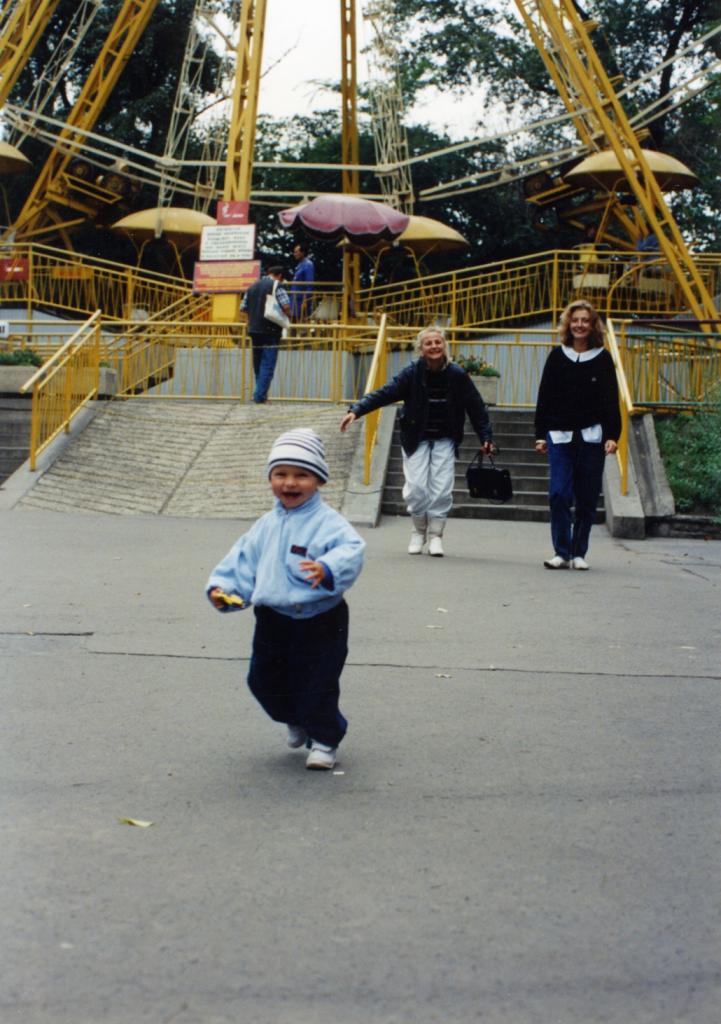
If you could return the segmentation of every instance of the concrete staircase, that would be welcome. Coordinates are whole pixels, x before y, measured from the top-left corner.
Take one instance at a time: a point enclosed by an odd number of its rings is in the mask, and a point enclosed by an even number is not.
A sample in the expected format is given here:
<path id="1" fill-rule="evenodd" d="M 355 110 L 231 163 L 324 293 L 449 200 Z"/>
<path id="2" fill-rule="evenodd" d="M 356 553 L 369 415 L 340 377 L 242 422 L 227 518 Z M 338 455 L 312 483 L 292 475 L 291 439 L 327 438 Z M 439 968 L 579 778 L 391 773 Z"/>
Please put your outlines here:
<path id="1" fill-rule="evenodd" d="M 478 442 L 468 422 L 465 437 L 456 466 L 456 477 L 451 517 L 545 522 L 549 521 L 548 498 L 548 467 L 546 458 L 535 454 L 534 413 L 529 410 L 507 410 L 489 409 L 495 441 L 501 451 L 495 460 L 498 467 L 510 469 L 515 497 L 510 502 L 503 504 L 494 504 L 482 499 L 471 499 L 468 493 L 465 477 L 466 469 L 478 450 Z M 407 515 L 406 507 L 402 497 L 403 475 L 399 432 L 396 426 L 382 501 L 382 513 L 392 515 Z M 604 522 L 601 496 L 597 522 Z"/>
<path id="2" fill-rule="evenodd" d="M 254 519 L 272 507 L 266 471 L 267 455 L 276 436 L 292 427 L 307 426 L 316 430 L 324 441 L 332 476 L 323 489 L 323 497 L 332 507 L 340 509 L 345 498 L 358 436 L 357 432 L 341 434 L 338 428 L 343 408 L 325 403 L 294 403 L 272 402 L 262 406 L 241 404 L 233 401 L 171 401 L 145 398 L 101 403 L 95 417 L 20 499 L 16 507 L 99 514 Z"/>

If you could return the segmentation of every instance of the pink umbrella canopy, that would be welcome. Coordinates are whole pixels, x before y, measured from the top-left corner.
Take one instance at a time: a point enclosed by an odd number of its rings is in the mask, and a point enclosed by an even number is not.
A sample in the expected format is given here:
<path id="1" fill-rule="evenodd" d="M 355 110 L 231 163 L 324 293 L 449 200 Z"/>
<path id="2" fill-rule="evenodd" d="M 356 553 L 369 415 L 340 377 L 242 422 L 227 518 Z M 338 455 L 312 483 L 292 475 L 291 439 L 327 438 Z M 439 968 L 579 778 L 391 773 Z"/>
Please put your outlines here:
<path id="1" fill-rule="evenodd" d="M 380 240 L 393 241 L 405 230 L 409 222 L 409 217 L 387 205 L 359 197 L 340 194 L 320 195 L 309 202 L 279 212 L 278 217 L 285 228 L 300 230 L 312 238 L 323 241 L 335 242 L 345 237 L 357 245 L 369 244 Z"/>

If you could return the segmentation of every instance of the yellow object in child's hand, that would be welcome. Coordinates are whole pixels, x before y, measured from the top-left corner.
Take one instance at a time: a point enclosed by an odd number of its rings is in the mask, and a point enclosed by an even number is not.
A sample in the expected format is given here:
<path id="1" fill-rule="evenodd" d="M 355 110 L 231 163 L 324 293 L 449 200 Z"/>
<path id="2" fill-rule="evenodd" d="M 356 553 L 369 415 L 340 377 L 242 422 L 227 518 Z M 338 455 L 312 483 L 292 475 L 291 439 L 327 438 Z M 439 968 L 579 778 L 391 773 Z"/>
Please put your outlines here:
<path id="1" fill-rule="evenodd" d="M 245 605 L 245 601 L 239 596 L 225 593 L 221 590 L 215 589 L 214 596 L 223 602 L 226 606 L 236 606 L 242 609 Z"/>

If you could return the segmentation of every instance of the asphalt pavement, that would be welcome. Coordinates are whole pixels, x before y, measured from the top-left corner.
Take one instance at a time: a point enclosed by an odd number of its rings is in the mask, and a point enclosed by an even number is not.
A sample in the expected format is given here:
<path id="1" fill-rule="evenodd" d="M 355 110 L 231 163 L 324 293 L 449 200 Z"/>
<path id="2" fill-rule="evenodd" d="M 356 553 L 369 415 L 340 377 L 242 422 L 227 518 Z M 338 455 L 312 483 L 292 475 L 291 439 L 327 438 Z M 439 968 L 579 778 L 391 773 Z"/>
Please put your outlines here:
<path id="1" fill-rule="evenodd" d="M 408 519 L 384 519 L 377 530 L 361 530 L 368 543 L 366 568 L 350 594 L 350 653 L 342 684 L 342 707 L 351 724 L 335 772 L 311 773 L 245 690 L 253 612 L 219 616 L 204 599 L 204 580 L 245 526 L 231 519 L 95 515 L 18 508 L 0 513 L 3 547 L 2 877 L 3 892 L 0 1018 L 4 1024 L 653 1024 L 717 1024 L 721 1017 L 720 544 L 689 540 L 617 541 L 595 527 L 587 573 L 545 571 L 549 529 L 542 524 L 459 520 L 448 524 L 445 559 L 407 556 Z"/>

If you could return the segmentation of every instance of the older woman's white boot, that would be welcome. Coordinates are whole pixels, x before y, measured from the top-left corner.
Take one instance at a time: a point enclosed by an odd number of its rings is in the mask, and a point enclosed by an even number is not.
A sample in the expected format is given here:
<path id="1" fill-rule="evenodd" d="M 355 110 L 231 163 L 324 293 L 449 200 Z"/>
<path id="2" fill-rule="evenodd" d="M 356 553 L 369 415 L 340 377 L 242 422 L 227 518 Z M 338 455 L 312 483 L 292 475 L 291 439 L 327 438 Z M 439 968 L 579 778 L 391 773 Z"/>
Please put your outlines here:
<path id="1" fill-rule="evenodd" d="M 426 540 L 426 535 L 428 523 L 425 515 L 412 517 L 413 528 L 408 548 L 408 553 L 412 555 L 421 554 Z"/>
<path id="2" fill-rule="evenodd" d="M 437 519 L 431 518 L 428 524 L 428 553 L 432 556 L 443 557 L 444 553 L 441 539 L 446 523 L 445 519 Z"/>

